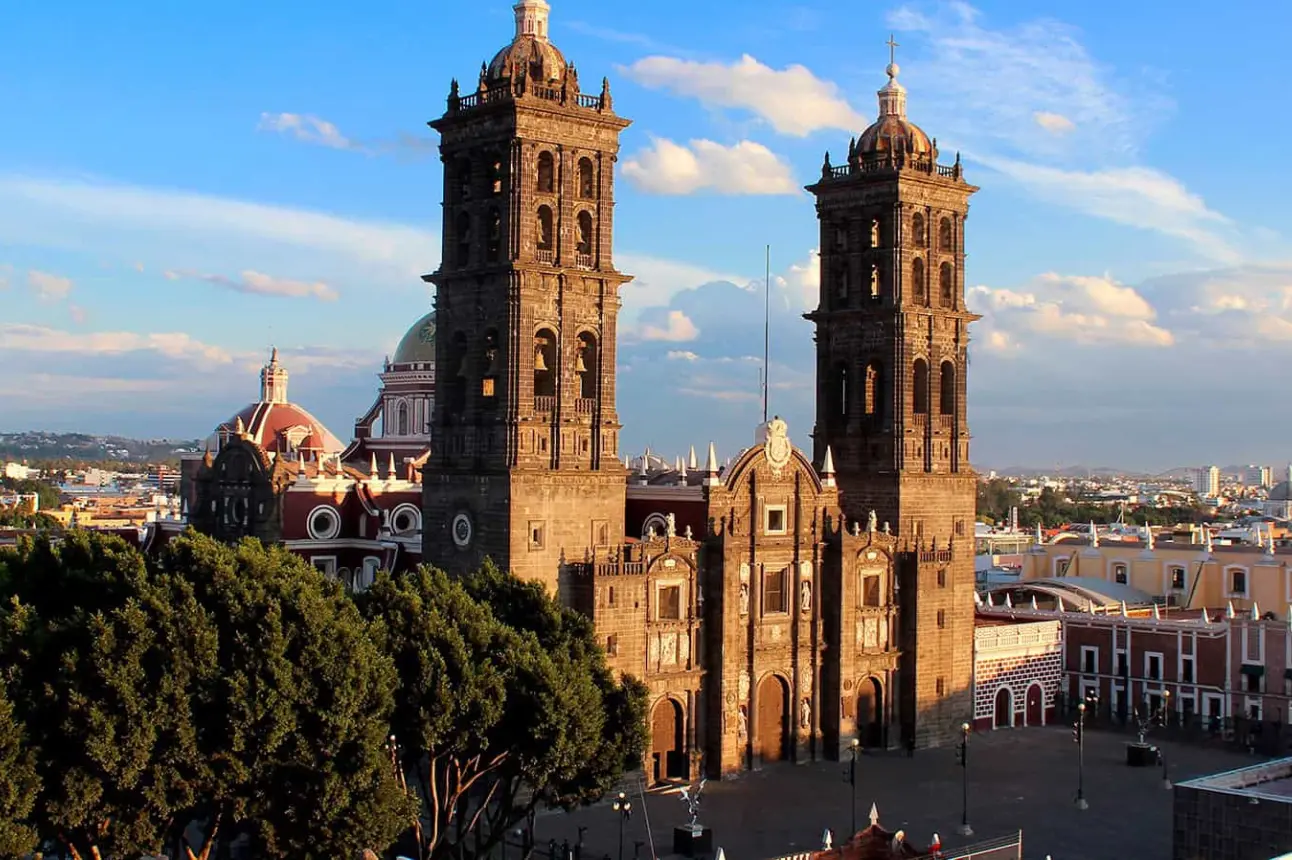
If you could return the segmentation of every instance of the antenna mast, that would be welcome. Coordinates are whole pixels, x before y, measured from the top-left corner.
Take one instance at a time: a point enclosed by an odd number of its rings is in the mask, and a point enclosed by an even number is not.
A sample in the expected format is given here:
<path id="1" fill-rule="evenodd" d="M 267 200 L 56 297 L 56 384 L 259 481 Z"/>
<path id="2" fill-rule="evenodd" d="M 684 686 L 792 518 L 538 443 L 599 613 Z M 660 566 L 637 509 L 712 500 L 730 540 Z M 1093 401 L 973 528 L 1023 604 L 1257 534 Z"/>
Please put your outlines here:
<path id="1" fill-rule="evenodd" d="M 762 393 L 762 420 L 765 425 L 768 420 L 769 370 L 770 330 L 770 244 L 765 247 L 765 312 Z"/>

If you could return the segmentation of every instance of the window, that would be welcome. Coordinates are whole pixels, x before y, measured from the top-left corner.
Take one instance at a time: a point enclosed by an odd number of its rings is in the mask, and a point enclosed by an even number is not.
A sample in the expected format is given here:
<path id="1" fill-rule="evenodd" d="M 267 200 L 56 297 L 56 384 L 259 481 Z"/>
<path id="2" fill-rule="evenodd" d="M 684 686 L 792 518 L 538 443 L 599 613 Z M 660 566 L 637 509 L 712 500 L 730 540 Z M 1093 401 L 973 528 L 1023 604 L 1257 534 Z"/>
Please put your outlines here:
<path id="1" fill-rule="evenodd" d="M 1170 589 L 1180 591 L 1185 589 L 1185 569 L 1182 567 L 1173 567 L 1169 569 L 1170 577 Z"/>
<path id="2" fill-rule="evenodd" d="M 1119 584 L 1127 584 L 1128 578 L 1128 572 L 1127 565 L 1119 563 L 1113 566 L 1114 581 Z"/>
<path id="3" fill-rule="evenodd" d="M 884 407 L 884 400 L 882 366 L 876 361 L 872 361 L 866 366 L 865 381 L 865 415 L 881 415 Z"/>
<path id="4" fill-rule="evenodd" d="M 616 604 L 616 594 L 614 586 L 608 586 L 607 591 L 607 600 L 606 605 L 613 608 Z"/>
<path id="5" fill-rule="evenodd" d="M 402 436 L 407 436 L 409 431 L 409 411 L 407 402 L 401 401 L 397 408 L 397 435 Z"/>
<path id="6" fill-rule="evenodd" d="M 927 236 L 926 221 L 922 213 L 917 213 L 912 216 L 912 239 L 914 244 L 918 247 L 927 247 Z"/>
<path id="7" fill-rule="evenodd" d="M 501 218 L 499 210 L 495 207 L 490 209 L 488 216 L 486 244 L 486 257 L 488 262 L 497 262 L 500 256 L 501 246 Z"/>
<path id="8" fill-rule="evenodd" d="M 491 192 L 496 195 L 501 193 L 502 189 L 503 169 L 502 159 L 495 157 L 489 166 L 489 180 Z"/>
<path id="9" fill-rule="evenodd" d="M 657 620 L 681 620 L 682 616 L 681 601 L 681 586 L 677 585 L 659 586 L 657 593 L 658 606 L 657 613 Z"/>
<path id="10" fill-rule="evenodd" d="M 313 556 L 311 560 L 312 565 L 321 573 L 325 576 L 331 578 L 335 578 L 337 574 L 337 561 L 335 556 Z"/>
<path id="11" fill-rule="evenodd" d="M 536 398 L 550 398 L 555 396 L 555 377 L 552 370 L 556 365 L 556 335 L 549 329 L 542 329 L 535 335 L 534 380 L 534 394 Z"/>
<path id="12" fill-rule="evenodd" d="M 1098 667 L 1098 661 L 1099 649 L 1095 646 L 1081 646 L 1081 672 L 1087 674 L 1097 674 L 1099 670 Z"/>
<path id="13" fill-rule="evenodd" d="M 595 180 L 594 167 L 591 159 L 585 157 L 580 159 L 578 167 L 579 177 L 579 196 L 585 199 L 592 199 L 595 195 Z"/>
<path id="14" fill-rule="evenodd" d="M 1145 674 L 1147 679 L 1157 681 L 1163 680 L 1163 655 L 1160 653 L 1145 653 Z"/>
<path id="15" fill-rule="evenodd" d="M 340 516 L 334 508 L 324 505 L 315 508 L 310 514 L 307 520 L 307 530 L 311 538 L 315 540 L 329 540 L 337 537 L 341 528 Z"/>
<path id="16" fill-rule="evenodd" d="M 942 307 L 947 308 L 953 307 L 954 303 L 954 271 L 951 263 L 943 263 L 940 267 L 939 273 L 940 303 Z"/>
<path id="17" fill-rule="evenodd" d="M 955 414 L 956 408 L 956 373 L 954 364 L 950 361 L 941 362 L 940 371 L 939 412 L 945 416 L 951 416 Z"/>
<path id="18" fill-rule="evenodd" d="M 833 412 L 837 418 L 846 418 L 848 414 L 848 403 L 849 399 L 848 386 L 849 378 L 847 365 L 840 364 L 836 366 L 834 371 L 835 381 L 833 388 L 835 401 Z"/>
<path id="19" fill-rule="evenodd" d="M 1247 570 L 1240 568 L 1230 568 L 1228 579 L 1230 596 L 1243 597 L 1247 597 Z"/>
<path id="20" fill-rule="evenodd" d="M 484 339 L 484 347 L 485 367 L 481 382 L 481 396 L 487 400 L 487 405 L 494 406 L 493 399 L 496 395 L 496 382 L 498 371 L 497 361 L 499 348 L 499 336 L 496 330 L 491 329 L 486 332 Z"/>
<path id="21" fill-rule="evenodd" d="M 940 697 L 944 696 L 946 691 L 945 678 L 939 677 L 936 682 L 936 695 Z"/>
<path id="22" fill-rule="evenodd" d="M 1261 677 L 1253 674 L 1244 674 L 1243 688 L 1245 692 L 1252 693 L 1257 693 L 1261 692 Z"/>
<path id="23" fill-rule="evenodd" d="M 881 606 L 881 577 L 877 574 L 866 574 L 861 577 L 861 589 L 862 605 L 869 607 L 877 607 Z"/>
<path id="24" fill-rule="evenodd" d="M 947 580 L 947 572 L 945 568 L 940 568 L 937 572 L 937 584 L 939 588 L 945 588 Z"/>
<path id="25" fill-rule="evenodd" d="M 575 371 L 579 384 L 579 397 L 586 401 L 594 400 L 597 395 L 598 371 L 597 340 L 591 333 L 586 332 L 579 335 L 575 360 Z"/>
<path id="26" fill-rule="evenodd" d="M 530 522 L 529 527 L 529 545 L 530 549 L 540 549 L 544 548 L 545 528 L 544 523 L 540 522 Z"/>
<path id="27" fill-rule="evenodd" d="M 394 509 L 391 514 L 389 522 L 392 530 L 396 536 L 406 536 L 418 533 L 421 529 L 421 516 L 420 511 L 414 504 L 403 504 Z"/>
<path id="28" fill-rule="evenodd" d="M 764 576 L 763 613 L 788 613 L 788 598 L 787 587 L 788 571 L 784 569 L 767 572 Z"/>
<path id="29" fill-rule="evenodd" d="M 470 265 L 471 238 L 471 217 L 469 213 L 463 212 L 458 215 L 456 224 L 457 252 L 457 267 L 462 268 Z"/>
<path id="30" fill-rule="evenodd" d="M 929 371 L 927 362 L 923 358 L 919 358 L 914 361 L 913 374 L 913 412 L 918 415 L 927 414 L 929 410 Z"/>
<path id="31" fill-rule="evenodd" d="M 1180 681 L 1183 683 L 1194 683 L 1194 657 L 1182 657 L 1180 668 Z"/>
<path id="32" fill-rule="evenodd" d="M 938 250 L 942 252 L 950 252 L 954 250 L 953 245 L 953 232 L 951 218 L 945 217 L 941 219 L 939 226 L 939 233 Z"/>
<path id="33" fill-rule="evenodd" d="M 946 617 L 945 610 L 939 609 L 936 614 L 936 622 L 939 629 L 945 628 Z"/>
<path id="34" fill-rule="evenodd" d="M 578 213 L 577 224 L 578 231 L 577 252 L 584 255 L 591 255 L 593 247 L 593 220 L 591 214 L 585 210 Z"/>
<path id="35" fill-rule="evenodd" d="M 363 558 L 362 567 L 357 573 L 354 586 L 354 590 L 359 592 L 366 591 L 373 583 L 377 574 L 381 568 L 381 558 L 371 556 Z"/>
<path id="36" fill-rule="evenodd" d="M 606 644 L 605 649 L 607 656 L 617 656 L 618 650 L 618 642 L 616 634 L 610 634 L 606 639 Z"/>
<path id="37" fill-rule="evenodd" d="M 848 297 L 849 287 L 849 275 L 847 265 L 841 263 L 835 270 L 834 274 L 835 294 L 840 303 L 845 303 Z"/>
<path id="38" fill-rule="evenodd" d="M 470 160 L 462 159 L 457 162 L 455 171 L 459 201 L 467 201 L 471 198 L 472 166 Z"/>
<path id="39" fill-rule="evenodd" d="M 1125 650 L 1121 649 L 1117 649 L 1115 656 L 1115 664 L 1116 662 L 1115 673 L 1120 677 L 1126 677 L 1129 672 L 1128 660 Z"/>
<path id="40" fill-rule="evenodd" d="M 550 152 L 543 151 L 539 154 L 537 165 L 537 190 L 541 193 L 554 193 L 554 182 L 555 164 L 553 156 Z"/>
<path id="41" fill-rule="evenodd" d="M 539 207 L 537 214 L 537 249 L 541 251 L 552 251 L 554 246 L 553 239 L 554 222 L 552 209 L 545 205 Z"/>
<path id="42" fill-rule="evenodd" d="M 1262 721 L 1262 705 L 1260 700 L 1249 699 L 1246 703 L 1249 719 L 1253 721 Z"/>
<path id="43" fill-rule="evenodd" d="M 781 535 L 787 533 L 787 510 L 785 505 L 767 505 L 765 509 L 764 532 L 769 535 Z"/>
<path id="44" fill-rule="evenodd" d="M 912 264 L 912 294 L 915 301 L 921 304 L 925 302 L 925 267 L 922 259 L 916 258 Z"/>

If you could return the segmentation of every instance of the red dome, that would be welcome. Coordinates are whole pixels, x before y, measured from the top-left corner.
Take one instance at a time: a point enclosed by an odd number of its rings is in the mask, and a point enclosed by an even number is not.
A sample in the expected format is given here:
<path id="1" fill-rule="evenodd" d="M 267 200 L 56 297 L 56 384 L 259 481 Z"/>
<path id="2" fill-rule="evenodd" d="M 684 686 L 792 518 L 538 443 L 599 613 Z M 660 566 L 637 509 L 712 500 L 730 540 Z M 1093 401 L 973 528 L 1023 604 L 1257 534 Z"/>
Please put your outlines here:
<path id="1" fill-rule="evenodd" d="M 298 450 L 331 454 L 340 453 L 346 446 L 305 409 L 293 403 L 261 402 L 250 404 L 239 411 L 216 431 L 222 436 L 236 434 L 240 431 L 266 451 L 283 452 Z"/>

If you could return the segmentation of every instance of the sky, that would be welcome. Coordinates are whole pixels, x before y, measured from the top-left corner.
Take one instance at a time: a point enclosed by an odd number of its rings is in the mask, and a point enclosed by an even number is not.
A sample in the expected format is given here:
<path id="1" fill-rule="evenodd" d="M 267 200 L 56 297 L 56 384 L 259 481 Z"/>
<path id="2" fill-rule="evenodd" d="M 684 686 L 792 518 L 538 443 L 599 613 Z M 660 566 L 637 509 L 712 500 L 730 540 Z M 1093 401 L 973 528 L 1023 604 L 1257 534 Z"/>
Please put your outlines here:
<path id="1" fill-rule="evenodd" d="M 836 4 L 763 0 L 552 0 L 550 33 L 589 89 L 608 76 L 618 112 L 634 121 L 623 135 L 616 194 L 616 265 L 637 278 L 623 289 L 619 402 L 624 450 L 681 454 L 714 441 L 724 458 L 750 444 L 759 419 L 765 246 L 772 246 L 770 410 L 786 418 L 794 442 L 809 449 L 814 390 L 812 328 L 800 315 L 817 304 L 816 217 L 808 185 L 829 150 L 837 163 L 874 116 L 892 32 L 911 119 L 937 139 L 945 161 L 959 152 L 976 193 L 966 229 L 968 303 L 983 318 L 971 328 L 969 383 L 972 460 L 981 468 L 1083 464 L 1155 470 L 1205 463 L 1287 463 L 1292 406 L 1283 372 L 1292 350 L 1292 174 L 1285 161 L 1292 4 L 1237 0 L 1226 5 L 1076 0 Z M 327 0 L 192 4 L 58 0 L 8 9 L 0 42 L 0 432 L 33 429 L 191 438 L 205 435 L 258 394 L 257 370 L 275 344 L 292 374 L 291 395 L 344 439 L 375 397 L 381 360 L 433 302 L 420 275 L 437 268 L 442 174 L 430 121 L 442 113 L 452 77 L 472 87 L 481 63 L 510 41 L 515 25 L 506 0 L 388 0 L 377 7 Z"/>

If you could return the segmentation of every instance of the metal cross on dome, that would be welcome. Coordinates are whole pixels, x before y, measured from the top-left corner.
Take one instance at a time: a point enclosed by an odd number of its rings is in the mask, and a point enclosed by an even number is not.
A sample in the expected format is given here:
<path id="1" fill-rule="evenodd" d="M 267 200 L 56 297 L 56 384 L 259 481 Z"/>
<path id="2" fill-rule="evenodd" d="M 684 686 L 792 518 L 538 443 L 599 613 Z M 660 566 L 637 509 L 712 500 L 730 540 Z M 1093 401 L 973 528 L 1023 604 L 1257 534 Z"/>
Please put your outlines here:
<path id="1" fill-rule="evenodd" d="M 890 38 L 886 43 L 890 49 L 890 64 L 895 64 L 895 48 L 901 46 L 894 41 L 894 34 L 890 33 Z"/>

